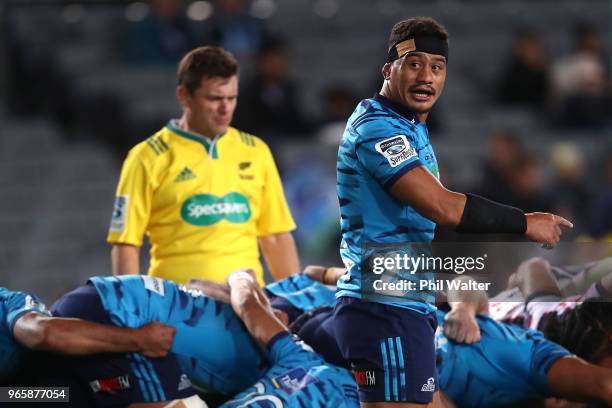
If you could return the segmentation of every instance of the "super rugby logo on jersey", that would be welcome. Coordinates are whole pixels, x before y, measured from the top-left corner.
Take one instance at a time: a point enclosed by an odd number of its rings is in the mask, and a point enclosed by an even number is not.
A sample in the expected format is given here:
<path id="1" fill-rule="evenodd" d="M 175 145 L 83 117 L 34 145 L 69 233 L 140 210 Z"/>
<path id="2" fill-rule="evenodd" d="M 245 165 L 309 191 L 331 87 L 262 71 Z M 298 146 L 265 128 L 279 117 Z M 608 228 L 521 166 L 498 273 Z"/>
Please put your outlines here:
<path id="1" fill-rule="evenodd" d="M 272 378 L 272 382 L 276 388 L 282 389 L 286 393 L 289 395 L 305 387 L 309 384 L 319 382 L 316 378 L 308 374 L 305 369 L 300 366 L 281 375 Z"/>
<path id="2" fill-rule="evenodd" d="M 251 216 L 251 209 L 247 198 L 241 194 L 236 192 L 232 192 L 220 197 L 209 194 L 203 194 L 192 196 L 183 203 L 181 210 L 181 215 L 184 220 L 192 225 L 201 226 L 210 226 L 224 219 L 231 223 L 239 224 L 247 222 Z"/>
<path id="3" fill-rule="evenodd" d="M 113 211 L 111 219 L 110 230 L 114 232 L 122 232 L 125 226 L 126 219 L 127 215 L 127 208 L 129 199 L 129 195 L 117 195 L 115 199 Z"/>
<path id="4" fill-rule="evenodd" d="M 399 135 L 384 140 L 375 144 L 375 149 L 384 156 L 392 167 L 396 167 L 403 162 L 418 155 L 415 149 L 411 147 L 405 135 Z"/>

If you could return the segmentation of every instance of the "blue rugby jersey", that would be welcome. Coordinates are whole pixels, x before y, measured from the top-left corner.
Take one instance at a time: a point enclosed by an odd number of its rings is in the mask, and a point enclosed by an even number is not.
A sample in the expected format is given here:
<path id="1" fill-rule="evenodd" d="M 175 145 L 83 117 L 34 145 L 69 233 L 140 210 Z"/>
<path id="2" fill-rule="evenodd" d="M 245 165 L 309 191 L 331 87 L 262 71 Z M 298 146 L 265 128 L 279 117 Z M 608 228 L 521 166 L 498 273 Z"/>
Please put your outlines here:
<path id="1" fill-rule="evenodd" d="M 177 328 L 171 352 L 176 354 L 181 367 L 195 385 L 227 394 L 234 394 L 253 384 L 265 373 L 266 363 L 263 355 L 246 330 L 243 324 L 229 305 L 207 297 L 197 290 L 192 290 L 163 279 L 140 275 L 127 275 L 114 277 L 96 277 L 89 279 L 95 287 L 112 322 L 118 326 L 136 328 L 153 321 L 157 321 Z"/>
<path id="2" fill-rule="evenodd" d="M 46 307 L 37 296 L 21 292 L 16 292 L 0 287 L 0 379 L 8 377 L 16 369 L 23 354 L 27 349 L 21 345 L 14 339 L 13 332 L 14 325 L 23 314 L 30 312 L 34 312 L 49 316 L 51 316 Z"/>
<path id="3" fill-rule="evenodd" d="M 323 306 L 333 306 L 335 298 L 334 292 L 326 286 L 304 274 L 296 274 L 276 282 L 266 285 L 265 289 L 268 293 L 285 299 L 295 307 L 304 313 Z"/>
<path id="4" fill-rule="evenodd" d="M 470 408 L 475 407 L 488 407 L 512 405 L 525 400 L 546 398 L 552 396 L 547 384 L 547 372 L 554 362 L 571 353 L 559 345 L 545 339 L 541 332 L 522 328 L 518 326 L 500 323 L 488 317 L 478 316 L 477 320 L 481 331 L 481 340 L 471 345 L 457 343 L 446 338 L 443 333 L 444 312 L 438 311 L 437 316 L 439 325 L 436 334 L 436 348 L 439 386 L 458 406 Z"/>
<path id="5" fill-rule="evenodd" d="M 419 214 L 412 206 L 401 203 L 390 195 L 388 190 L 402 175 L 419 166 L 425 166 L 434 176 L 439 178 L 438 167 L 425 124 L 418 121 L 413 113 L 384 97 L 379 94 L 372 99 L 362 100 L 349 119 L 339 148 L 337 166 L 337 191 L 340 205 L 342 237 L 340 253 L 348 272 L 338 282 L 338 296 L 362 297 L 361 264 L 365 257 L 363 250 L 365 244 L 430 243 L 434 237 L 435 223 Z M 427 313 L 436 309 L 430 303 L 412 300 L 407 292 L 404 297 L 377 295 L 374 301 L 413 309 L 422 313 Z M 415 256 L 421 255 L 413 252 L 413 248 L 405 246 L 399 250 Z M 415 280 L 408 272 L 398 271 L 398 277 Z"/>
<path id="6" fill-rule="evenodd" d="M 267 356 L 273 366 L 259 381 L 224 404 L 221 408 L 236 408 L 240 407 L 263 408 L 274 408 L 283 407 L 292 408 L 311 407 L 359 408 L 359 400 L 355 380 L 348 370 L 326 363 L 318 354 L 306 349 L 302 342 L 297 342 L 288 335 L 281 335 L 273 341 Z"/>

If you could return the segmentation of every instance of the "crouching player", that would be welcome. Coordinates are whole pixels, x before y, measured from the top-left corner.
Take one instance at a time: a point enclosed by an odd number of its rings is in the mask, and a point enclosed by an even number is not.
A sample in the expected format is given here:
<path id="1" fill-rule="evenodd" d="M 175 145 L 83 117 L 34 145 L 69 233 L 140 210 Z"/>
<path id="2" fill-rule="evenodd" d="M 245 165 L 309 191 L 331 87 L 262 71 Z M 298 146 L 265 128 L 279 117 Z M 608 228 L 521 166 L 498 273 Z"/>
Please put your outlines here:
<path id="1" fill-rule="evenodd" d="M 235 312 L 243 321 L 249 332 L 266 353 L 269 362 L 272 366 L 256 384 L 244 391 L 222 406 L 224 408 L 251 407 L 336 407 L 342 408 L 360 407 L 355 381 L 348 370 L 329 364 L 302 342 L 292 336 L 287 328 L 274 314 L 267 296 L 259 287 L 252 273 L 245 271 L 236 271 L 227 278 L 231 293 L 231 304 Z M 307 295 L 318 292 L 316 285 L 309 286 L 309 279 L 303 274 L 283 280 L 294 288 L 291 298 L 295 303 L 308 307 L 313 305 L 301 300 L 316 299 Z M 281 285 L 272 287 L 283 295 L 287 293 Z M 333 302 L 333 291 L 330 301 Z"/>
<path id="2" fill-rule="evenodd" d="M 186 406 L 202 406 L 203 402 L 197 397 L 191 381 L 203 388 L 212 389 L 224 394 L 232 395 L 255 383 L 265 372 L 265 362 L 261 353 L 230 306 L 206 296 L 201 292 L 158 278 L 134 275 L 115 277 L 94 277 L 85 285 L 70 292 L 53 305 L 52 312 L 55 316 L 72 317 L 120 327 L 138 327 L 154 320 L 174 327 L 176 331 L 170 354 L 163 358 L 151 359 L 139 353 L 90 356 L 63 362 L 72 386 L 81 389 L 87 400 L 81 406 L 116 407 L 163 407 L 168 404 L 159 402 L 191 398 Z M 150 405 L 134 405 L 145 402 Z"/>
<path id="3" fill-rule="evenodd" d="M 27 363 L 36 350 L 75 356 L 99 353 L 112 353 L 139 352 L 149 357 L 162 357 L 167 355 L 173 340 L 175 329 L 157 322 L 152 322 L 137 328 L 122 328 L 75 319 L 59 318 L 53 317 L 37 296 L 28 293 L 11 291 L 5 288 L 0 288 L 0 385 L 34 385 L 37 379 L 31 374 L 38 372 L 39 367 L 33 367 Z"/>

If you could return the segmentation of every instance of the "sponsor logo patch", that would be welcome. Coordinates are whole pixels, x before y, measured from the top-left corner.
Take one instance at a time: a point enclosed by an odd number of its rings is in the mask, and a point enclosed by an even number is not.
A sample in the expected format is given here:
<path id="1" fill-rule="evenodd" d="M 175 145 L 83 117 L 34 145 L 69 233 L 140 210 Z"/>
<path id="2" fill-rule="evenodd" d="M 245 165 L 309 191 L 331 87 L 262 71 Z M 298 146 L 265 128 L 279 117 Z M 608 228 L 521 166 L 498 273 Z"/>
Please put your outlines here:
<path id="1" fill-rule="evenodd" d="M 94 393 L 102 392 L 112 394 L 116 394 L 117 392 L 129 389 L 132 387 L 130 376 L 127 374 L 121 376 L 91 381 L 89 384 L 91 388 Z"/>
<path id="2" fill-rule="evenodd" d="M 372 370 L 356 370 L 352 372 L 357 384 L 362 387 L 365 386 L 376 386 L 376 372 Z"/>
<path id="3" fill-rule="evenodd" d="M 165 296 L 165 290 L 163 280 L 159 278 L 143 275 L 140 277 L 143 279 L 144 285 L 146 289 L 158 293 L 161 297 Z"/>
<path id="4" fill-rule="evenodd" d="M 384 140 L 375 144 L 375 149 L 387 159 L 391 167 L 395 167 L 409 159 L 417 156 L 417 151 L 412 147 L 411 147 L 405 135 L 399 135 Z"/>
<path id="5" fill-rule="evenodd" d="M 110 227 L 110 231 L 115 232 L 121 232 L 124 230 L 127 216 L 127 212 L 129 199 L 129 195 L 120 195 L 115 197 L 115 200 L 111 220 Z"/>
<path id="6" fill-rule="evenodd" d="M 298 367 L 276 377 L 272 378 L 272 382 L 276 388 L 279 388 L 289 395 L 305 387 L 309 384 L 319 382 L 316 378 L 309 375 L 303 367 Z"/>
<path id="7" fill-rule="evenodd" d="M 181 210 L 181 217 L 188 223 L 197 226 L 210 226 L 224 219 L 231 223 L 238 224 L 246 223 L 251 218 L 251 209 L 247 198 L 243 195 L 237 192 L 233 192 L 220 197 L 209 194 L 202 194 L 189 197 L 183 204 Z"/>
<path id="8" fill-rule="evenodd" d="M 435 392 L 435 381 L 433 377 L 430 377 L 427 381 L 427 383 L 422 385 L 421 391 L 424 392 Z"/>

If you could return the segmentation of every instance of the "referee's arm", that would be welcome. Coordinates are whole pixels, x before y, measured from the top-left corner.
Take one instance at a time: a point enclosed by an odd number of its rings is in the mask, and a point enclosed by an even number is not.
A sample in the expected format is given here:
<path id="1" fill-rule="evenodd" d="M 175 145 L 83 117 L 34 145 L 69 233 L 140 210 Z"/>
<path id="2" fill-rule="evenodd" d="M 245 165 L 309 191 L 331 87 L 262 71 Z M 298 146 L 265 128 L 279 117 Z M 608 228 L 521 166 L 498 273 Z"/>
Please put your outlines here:
<path id="1" fill-rule="evenodd" d="M 572 223 L 561 217 L 548 213 L 534 213 L 524 214 L 522 210 L 494 202 L 473 194 L 466 194 L 454 192 L 447 189 L 424 166 L 418 166 L 402 176 L 389 187 L 390 194 L 399 201 L 410 205 L 417 210 L 420 214 L 442 226 L 451 227 L 460 232 L 485 233 L 511 233 L 524 234 L 531 240 L 542 243 L 555 244 L 559 242 L 562 232 L 560 226 L 572 228 Z"/>
<path id="2" fill-rule="evenodd" d="M 127 244 L 114 244 L 111 251 L 111 263 L 113 276 L 122 275 L 139 274 L 139 269 L 140 261 L 139 257 L 140 253 L 140 247 Z"/>

